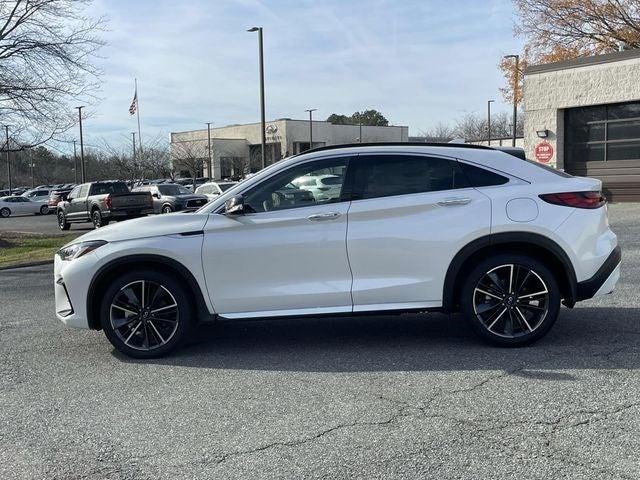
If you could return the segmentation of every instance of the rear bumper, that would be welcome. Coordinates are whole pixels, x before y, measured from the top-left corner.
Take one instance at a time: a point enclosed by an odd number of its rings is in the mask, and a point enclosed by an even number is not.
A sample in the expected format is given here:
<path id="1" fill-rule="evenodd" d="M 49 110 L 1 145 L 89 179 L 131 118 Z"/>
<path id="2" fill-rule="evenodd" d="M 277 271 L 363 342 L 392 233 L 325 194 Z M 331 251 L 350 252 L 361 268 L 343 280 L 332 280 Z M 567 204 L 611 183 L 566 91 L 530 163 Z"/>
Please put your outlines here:
<path id="1" fill-rule="evenodd" d="M 104 211 L 102 214 L 104 218 L 115 219 L 113 220 L 131 218 L 141 216 L 149 215 L 154 213 L 153 208 L 144 208 L 146 209 L 116 210 Z"/>
<path id="2" fill-rule="evenodd" d="M 616 246 L 609 255 L 605 261 L 593 276 L 587 280 L 577 283 L 576 296 L 577 301 L 585 300 L 593 297 L 597 295 L 610 293 L 613 289 L 619 278 L 620 273 L 621 253 L 620 247 Z"/>

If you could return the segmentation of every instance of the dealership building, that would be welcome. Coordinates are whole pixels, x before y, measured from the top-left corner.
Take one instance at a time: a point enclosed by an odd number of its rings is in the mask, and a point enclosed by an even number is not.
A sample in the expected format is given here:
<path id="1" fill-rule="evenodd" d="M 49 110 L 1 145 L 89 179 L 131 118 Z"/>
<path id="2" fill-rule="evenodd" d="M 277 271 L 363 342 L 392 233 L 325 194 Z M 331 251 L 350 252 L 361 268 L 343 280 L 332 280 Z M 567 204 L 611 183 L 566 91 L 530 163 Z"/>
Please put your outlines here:
<path id="1" fill-rule="evenodd" d="M 171 152 L 172 158 L 179 170 L 184 170 L 179 159 L 186 159 L 193 164 L 202 164 L 202 175 L 213 179 L 236 178 L 242 176 L 244 172 L 257 172 L 261 165 L 261 123 L 215 127 L 210 129 L 212 168 L 211 175 L 207 170 L 207 163 L 209 156 L 209 131 L 205 129 L 171 133 Z M 363 142 L 408 142 L 408 126 L 379 126 L 337 125 L 324 121 L 312 121 L 312 147 Z M 296 120 L 285 118 L 266 123 L 266 164 L 269 165 L 283 158 L 306 151 L 310 148 L 310 122 L 306 120 Z M 187 177 L 189 172 L 181 172 Z"/>
<path id="2" fill-rule="evenodd" d="M 640 201 L 640 49 L 619 52 L 529 67 L 525 72 L 524 85 L 525 132 L 524 145 L 527 157 L 562 169 L 574 175 L 595 177 L 603 180 L 605 194 L 613 201 Z"/>

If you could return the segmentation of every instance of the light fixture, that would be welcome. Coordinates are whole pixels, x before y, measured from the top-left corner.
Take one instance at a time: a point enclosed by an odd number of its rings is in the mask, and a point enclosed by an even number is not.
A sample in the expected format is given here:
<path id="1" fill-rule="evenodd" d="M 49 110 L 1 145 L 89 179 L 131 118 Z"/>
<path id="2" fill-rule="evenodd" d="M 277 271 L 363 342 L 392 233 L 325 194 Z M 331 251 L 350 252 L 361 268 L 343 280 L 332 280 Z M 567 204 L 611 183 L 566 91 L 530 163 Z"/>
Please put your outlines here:
<path id="1" fill-rule="evenodd" d="M 545 129 L 541 130 L 537 130 L 536 133 L 539 138 L 547 138 L 549 134 L 549 130 L 548 129 Z"/>

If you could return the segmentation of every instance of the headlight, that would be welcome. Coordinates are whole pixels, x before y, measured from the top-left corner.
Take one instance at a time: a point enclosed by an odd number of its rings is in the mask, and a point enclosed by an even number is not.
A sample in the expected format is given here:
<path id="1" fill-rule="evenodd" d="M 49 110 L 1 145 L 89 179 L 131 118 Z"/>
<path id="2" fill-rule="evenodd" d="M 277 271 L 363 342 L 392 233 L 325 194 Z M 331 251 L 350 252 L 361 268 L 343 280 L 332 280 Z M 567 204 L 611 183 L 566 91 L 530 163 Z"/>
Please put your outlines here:
<path id="1" fill-rule="evenodd" d="M 62 248 L 58 250 L 57 254 L 63 261 L 70 260 L 80 257 L 106 244 L 108 242 L 101 240 L 95 240 L 93 241 L 89 241 L 81 242 L 69 245 Z"/>

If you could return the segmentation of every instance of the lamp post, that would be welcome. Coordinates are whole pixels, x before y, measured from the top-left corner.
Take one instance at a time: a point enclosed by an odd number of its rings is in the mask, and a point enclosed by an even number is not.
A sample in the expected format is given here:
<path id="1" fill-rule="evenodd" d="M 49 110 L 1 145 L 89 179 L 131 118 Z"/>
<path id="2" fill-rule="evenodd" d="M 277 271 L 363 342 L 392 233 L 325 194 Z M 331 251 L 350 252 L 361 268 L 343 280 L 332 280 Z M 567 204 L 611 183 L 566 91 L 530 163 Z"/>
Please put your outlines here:
<path id="1" fill-rule="evenodd" d="M 31 147 L 29 150 L 30 165 L 31 181 L 31 189 L 35 188 L 35 184 L 34 165 L 33 154 L 33 150 Z"/>
<path id="2" fill-rule="evenodd" d="M 74 154 L 74 178 L 76 185 L 78 182 L 78 163 L 77 159 L 76 142 L 77 142 L 74 138 L 73 142 Z"/>
<path id="3" fill-rule="evenodd" d="M 309 113 L 309 149 L 313 149 L 313 135 L 312 130 L 313 132 L 312 121 L 313 123 L 312 117 L 312 113 L 318 109 L 313 108 L 311 109 L 306 109 L 305 111 Z"/>
<path id="4" fill-rule="evenodd" d="M 261 116 L 261 168 L 266 168 L 266 132 L 265 109 L 264 77 L 264 67 L 263 44 L 263 27 L 253 27 L 247 30 L 249 32 L 258 32 L 259 48 L 259 60 L 260 82 L 260 94 Z"/>
<path id="5" fill-rule="evenodd" d="M 518 91 L 519 69 L 519 55 L 507 55 L 503 58 L 508 59 L 514 58 L 514 73 L 513 96 L 513 114 L 512 137 L 512 146 L 515 147 L 516 145 L 517 116 Z"/>
<path id="6" fill-rule="evenodd" d="M 135 132 L 131 132 L 132 138 L 132 161 L 133 165 L 134 175 L 135 176 L 137 172 L 136 155 L 136 142 L 135 137 L 136 133 Z"/>
<path id="7" fill-rule="evenodd" d="M 207 169 L 208 175 L 210 180 L 213 179 L 212 162 L 211 139 L 211 122 L 207 122 L 206 125 L 207 125 L 208 143 L 208 160 Z"/>
<path id="8" fill-rule="evenodd" d="M 6 142 L 5 146 L 6 150 L 6 157 L 7 169 L 8 179 L 9 195 L 13 194 L 12 193 L 12 184 L 11 167 L 9 147 L 9 126 L 5 125 L 6 138 Z"/>
<path id="9" fill-rule="evenodd" d="M 488 100 L 487 105 L 487 132 L 488 144 L 490 147 L 491 143 L 491 103 L 495 102 L 493 100 Z"/>
<path id="10" fill-rule="evenodd" d="M 80 143 L 80 157 L 81 175 L 81 179 L 82 183 L 86 183 L 85 162 L 84 158 L 83 139 L 82 114 L 82 110 L 85 106 L 78 106 L 80 107 L 75 107 L 78 111 L 79 121 Z"/>

